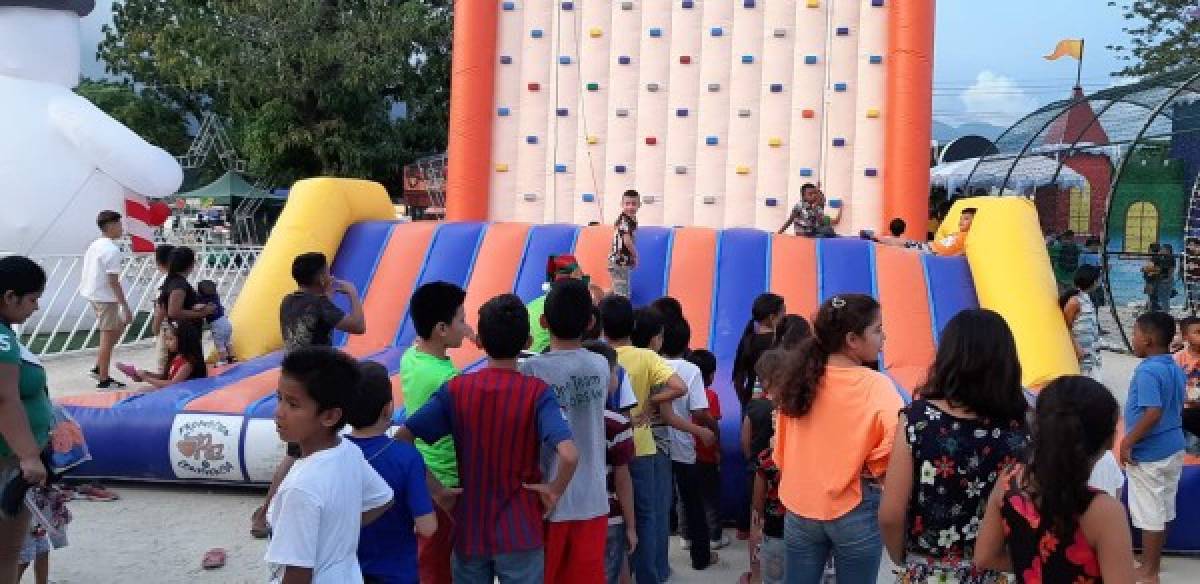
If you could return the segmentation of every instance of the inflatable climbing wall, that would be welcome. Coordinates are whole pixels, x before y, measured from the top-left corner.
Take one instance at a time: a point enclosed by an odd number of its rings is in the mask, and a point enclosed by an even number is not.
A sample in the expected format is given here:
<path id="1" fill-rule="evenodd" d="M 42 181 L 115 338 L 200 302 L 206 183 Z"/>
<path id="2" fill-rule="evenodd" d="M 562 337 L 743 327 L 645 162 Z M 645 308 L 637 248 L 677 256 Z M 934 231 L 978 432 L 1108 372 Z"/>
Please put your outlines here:
<path id="1" fill-rule="evenodd" d="M 643 196 L 643 224 L 778 229 L 806 183 L 820 183 L 831 207 L 841 207 L 843 234 L 878 228 L 897 215 L 916 225 L 923 225 L 927 185 L 933 0 L 575 0 L 483 0 L 457 4 L 452 95 L 448 207 L 452 218 L 534 222 L 611 223 L 619 211 L 621 192 L 633 188 Z"/>

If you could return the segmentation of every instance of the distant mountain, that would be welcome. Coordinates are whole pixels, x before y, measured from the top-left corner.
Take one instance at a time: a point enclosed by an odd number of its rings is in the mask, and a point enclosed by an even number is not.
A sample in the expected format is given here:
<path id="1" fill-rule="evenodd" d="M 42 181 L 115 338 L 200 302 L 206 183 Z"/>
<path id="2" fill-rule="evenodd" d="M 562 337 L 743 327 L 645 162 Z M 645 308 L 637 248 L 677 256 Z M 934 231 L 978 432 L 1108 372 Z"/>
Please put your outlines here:
<path id="1" fill-rule="evenodd" d="M 993 141 L 1007 129 L 1005 128 L 985 123 L 967 123 L 957 127 L 938 121 L 933 121 L 932 138 L 944 144 L 957 138 L 964 135 L 979 135 Z"/>

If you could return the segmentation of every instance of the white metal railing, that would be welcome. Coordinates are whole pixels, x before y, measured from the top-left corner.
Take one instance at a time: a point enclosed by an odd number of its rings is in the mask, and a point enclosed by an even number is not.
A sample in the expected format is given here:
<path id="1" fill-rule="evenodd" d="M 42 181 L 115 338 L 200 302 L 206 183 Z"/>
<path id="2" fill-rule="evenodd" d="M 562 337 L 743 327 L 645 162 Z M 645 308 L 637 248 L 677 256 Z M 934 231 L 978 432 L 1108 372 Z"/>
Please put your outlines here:
<path id="1" fill-rule="evenodd" d="M 20 335 L 23 344 L 36 354 L 42 356 L 64 354 L 95 348 L 99 342 L 94 315 L 87 300 L 78 293 L 82 264 L 82 254 L 31 255 L 47 272 L 47 284 L 40 302 L 40 307 L 21 328 Z M 194 283 L 203 280 L 214 280 L 226 311 L 232 307 L 251 269 L 261 254 L 262 246 L 205 245 L 192 247 L 196 254 L 196 265 L 191 278 Z M 119 345 L 132 345 L 153 337 L 155 333 L 151 328 L 152 315 L 163 277 L 156 268 L 153 253 L 143 254 L 129 254 L 122 267 L 121 279 L 134 319 L 120 341 Z"/>

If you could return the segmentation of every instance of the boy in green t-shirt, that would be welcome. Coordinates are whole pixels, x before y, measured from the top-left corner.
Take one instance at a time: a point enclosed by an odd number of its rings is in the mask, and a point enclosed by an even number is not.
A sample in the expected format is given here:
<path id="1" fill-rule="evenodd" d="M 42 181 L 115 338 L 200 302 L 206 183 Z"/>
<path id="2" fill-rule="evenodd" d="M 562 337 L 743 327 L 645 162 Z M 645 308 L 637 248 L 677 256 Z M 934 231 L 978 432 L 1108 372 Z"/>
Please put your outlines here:
<path id="1" fill-rule="evenodd" d="M 448 349 L 460 347 L 464 339 L 473 337 L 472 330 L 466 322 L 464 309 L 465 291 L 453 284 L 439 281 L 422 285 L 414 293 L 409 304 L 410 315 L 417 335 L 416 341 L 402 356 L 400 371 L 405 410 L 410 413 L 418 411 L 447 381 L 459 373 L 447 355 Z M 427 480 L 430 492 L 436 504 L 438 530 L 431 538 L 419 538 L 418 561 L 421 582 L 451 583 L 451 552 L 454 548 L 453 533 L 454 526 L 450 514 L 458 491 L 459 481 L 454 442 L 449 436 L 431 444 L 418 440 L 414 442 L 428 469 Z"/>

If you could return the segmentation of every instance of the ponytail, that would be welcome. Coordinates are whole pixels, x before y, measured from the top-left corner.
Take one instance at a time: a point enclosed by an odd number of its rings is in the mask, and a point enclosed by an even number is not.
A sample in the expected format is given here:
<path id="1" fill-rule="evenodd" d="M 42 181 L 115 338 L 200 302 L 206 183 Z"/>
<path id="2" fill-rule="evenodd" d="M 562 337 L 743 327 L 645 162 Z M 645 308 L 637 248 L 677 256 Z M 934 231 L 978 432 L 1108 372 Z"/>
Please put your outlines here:
<path id="1" fill-rule="evenodd" d="M 1053 382 L 1042 391 L 1037 400 L 1032 444 L 1029 453 L 1028 471 L 1025 476 L 1026 486 L 1033 487 L 1041 515 L 1061 538 L 1071 534 L 1093 498 L 1088 482 L 1095 460 L 1111 445 L 1118 418 L 1117 402 L 1105 387 L 1092 379 L 1081 376 L 1064 376 Z"/>
<path id="2" fill-rule="evenodd" d="M 832 297 L 821 306 L 814 323 L 814 336 L 802 341 L 796 348 L 788 350 L 789 356 L 779 376 L 781 381 L 780 408 L 784 415 L 799 417 L 806 415 L 810 410 L 815 400 L 817 389 L 824 376 L 829 357 L 844 348 L 846 337 L 849 333 L 863 334 L 879 314 L 880 304 L 869 296 L 858 294 L 847 294 Z"/>

